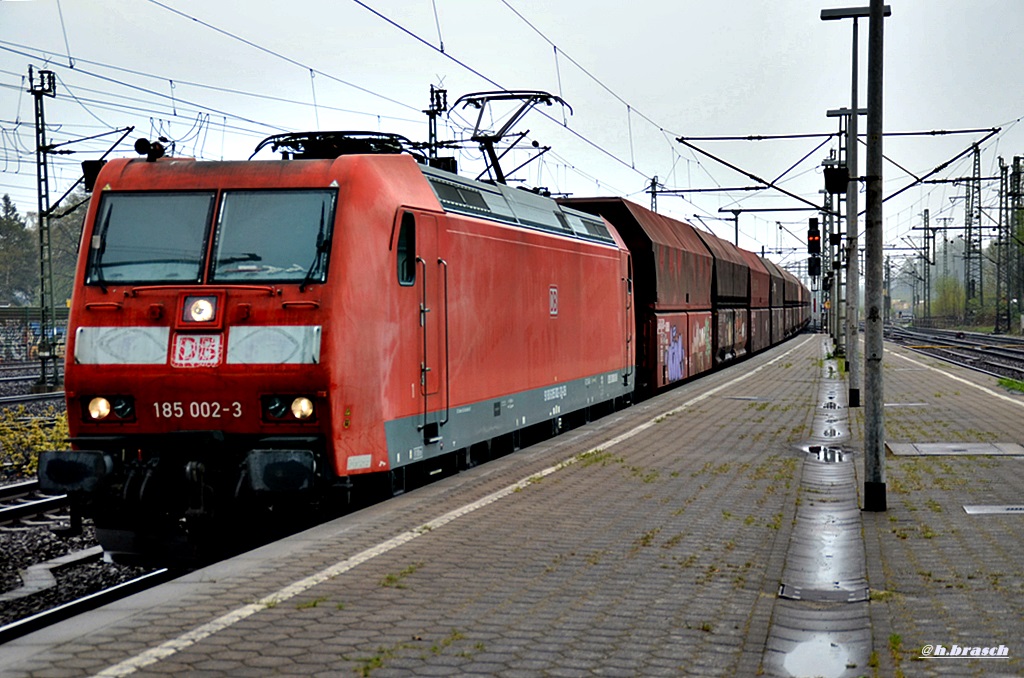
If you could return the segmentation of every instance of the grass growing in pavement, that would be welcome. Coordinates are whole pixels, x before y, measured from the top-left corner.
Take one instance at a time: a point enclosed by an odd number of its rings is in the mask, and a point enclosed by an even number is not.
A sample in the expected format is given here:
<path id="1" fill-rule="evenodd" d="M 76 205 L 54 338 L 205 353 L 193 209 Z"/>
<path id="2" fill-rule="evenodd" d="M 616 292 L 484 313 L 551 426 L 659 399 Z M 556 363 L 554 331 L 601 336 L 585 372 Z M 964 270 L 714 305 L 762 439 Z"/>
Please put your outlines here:
<path id="1" fill-rule="evenodd" d="M 1024 381 L 1020 381 L 1007 378 L 1000 378 L 998 381 L 999 385 L 1007 389 L 1020 392 L 1024 392 Z"/>

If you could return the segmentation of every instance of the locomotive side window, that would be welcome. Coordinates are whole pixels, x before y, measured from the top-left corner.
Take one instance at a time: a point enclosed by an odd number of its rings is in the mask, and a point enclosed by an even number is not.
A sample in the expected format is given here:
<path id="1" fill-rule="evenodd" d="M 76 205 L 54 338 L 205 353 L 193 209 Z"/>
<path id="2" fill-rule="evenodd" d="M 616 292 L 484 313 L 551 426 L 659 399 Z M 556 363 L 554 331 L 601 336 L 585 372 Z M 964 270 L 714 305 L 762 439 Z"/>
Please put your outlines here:
<path id="1" fill-rule="evenodd" d="M 200 282 L 208 226 L 211 220 L 214 201 L 214 192 L 115 193 L 111 192 L 103 195 L 90 242 L 89 259 L 85 282 L 89 285 L 119 284 L 123 283 Z"/>
<path id="2" fill-rule="evenodd" d="M 415 283 L 416 271 L 415 220 L 414 214 L 406 212 L 402 217 L 397 246 L 397 272 L 399 284 L 403 286 L 410 286 Z"/>
<path id="3" fill-rule="evenodd" d="M 214 244 L 213 268 L 210 280 L 218 282 L 242 281 L 319 283 L 325 282 L 335 208 L 337 190 L 316 189 L 312 190 L 263 190 L 225 191 L 222 198 Z"/>

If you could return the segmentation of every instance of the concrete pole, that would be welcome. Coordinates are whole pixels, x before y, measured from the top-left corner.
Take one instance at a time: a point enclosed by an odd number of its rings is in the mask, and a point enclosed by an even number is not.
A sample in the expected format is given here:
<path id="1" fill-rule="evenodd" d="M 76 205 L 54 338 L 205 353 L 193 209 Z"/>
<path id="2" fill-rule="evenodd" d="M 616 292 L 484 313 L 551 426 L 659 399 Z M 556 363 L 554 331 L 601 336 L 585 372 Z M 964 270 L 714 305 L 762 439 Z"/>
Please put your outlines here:
<path id="1" fill-rule="evenodd" d="M 842 286 L 841 288 L 842 269 L 833 266 L 832 290 L 832 294 L 831 298 L 832 306 L 831 332 L 833 337 L 837 353 L 844 352 L 842 337 L 844 331 L 841 327 L 841 321 L 842 317 L 841 313 L 842 303 L 841 294 Z M 841 251 L 841 247 L 833 247 L 833 262 L 840 257 Z M 838 233 L 839 225 L 837 218 L 833 223 Z"/>
<path id="2" fill-rule="evenodd" d="M 851 107 L 847 129 L 847 163 L 849 171 L 849 182 L 847 190 L 847 252 L 845 349 L 848 372 L 848 407 L 860 407 L 860 386 L 861 378 L 859 352 L 859 318 L 860 284 L 858 238 L 858 196 L 859 190 L 858 167 L 858 20 L 855 16 L 853 22 Z"/>
<path id="3" fill-rule="evenodd" d="M 832 280 L 835 276 L 831 265 L 835 255 L 831 243 L 831 237 L 835 227 L 834 218 L 831 213 L 833 209 L 832 196 L 828 191 L 823 191 L 825 212 L 823 221 L 822 240 L 822 297 L 829 299 L 830 303 L 828 310 L 822 309 L 828 333 L 832 338 L 835 345 L 839 344 L 835 339 L 837 335 L 833 321 L 833 310 L 836 303 L 833 291 L 834 287 Z M 829 286 L 826 290 L 824 280 L 829 279 Z M 822 303 L 824 308 L 824 298 Z"/>
<path id="4" fill-rule="evenodd" d="M 866 220 L 866 282 L 865 381 L 866 400 L 865 415 L 865 466 L 864 511 L 886 511 L 884 398 L 883 381 L 883 246 L 884 238 L 882 193 L 883 187 L 883 0 L 870 0 L 869 52 L 868 57 L 868 104 Z"/>

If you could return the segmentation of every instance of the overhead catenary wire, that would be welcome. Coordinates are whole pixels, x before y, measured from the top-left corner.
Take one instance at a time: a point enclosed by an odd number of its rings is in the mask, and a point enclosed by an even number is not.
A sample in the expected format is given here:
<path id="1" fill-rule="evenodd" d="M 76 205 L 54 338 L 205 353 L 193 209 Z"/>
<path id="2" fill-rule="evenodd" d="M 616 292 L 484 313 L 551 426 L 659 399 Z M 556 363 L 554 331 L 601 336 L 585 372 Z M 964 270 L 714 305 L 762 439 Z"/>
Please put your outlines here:
<path id="1" fill-rule="evenodd" d="M 311 102 L 287 98 L 265 93 L 259 93 L 228 87 L 175 78 L 175 86 L 185 86 L 217 92 L 298 106 L 313 107 Z M 165 75 L 151 73 L 98 61 L 78 57 L 76 63 L 89 65 L 133 76 L 165 82 L 171 79 Z M 52 55 L 47 50 L 42 50 L 0 39 L 0 49 L 31 58 L 46 60 Z M 381 114 L 319 104 L 320 109 L 355 115 L 376 116 Z M 419 120 L 388 115 L 383 115 L 385 119 L 403 122 L 419 122 Z M 24 79 L 24 74 L 0 70 L 0 73 L 4 73 Z M 125 81 L 111 78 L 111 81 L 129 87 L 134 87 Z M 90 74 L 92 71 L 83 71 L 79 66 L 74 72 Z M 406 107 L 419 112 L 414 106 Z M 36 50 L 35 55 L 27 50 Z"/>
<path id="2" fill-rule="evenodd" d="M 120 111 L 127 110 L 157 117 L 168 115 L 171 111 L 155 109 L 152 101 L 128 97 L 120 96 L 121 102 L 109 101 L 82 96 L 75 96 L 75 101 L 81 105 L 87 104 L 92 107 L 101 110 Z M 265 133 L 254 129 L 235 126 L 234 130 L 255 135 Z M 196 105 L 194 111 L 179 110 L 178 116 L 186 115 L 190 117 L 197 111 L 204 111 L 204 107 Z M 242 122 L 252 123 L 267 129 L 278 129 L 268 124 L 240 118 Z M 86 88 L 76 88 L 84 91 L 97 92 L 101 94 L 109 94 L 98 90 Z M 112 126 L 93 115 L 104 127 L 108 129 Z M 162 93 L 141 89 L 141 91 L 165 97 Z M 224 112 L 217 112 L 235 119 L 239 119 L 232 114 Z M 52 124 L 48 124 L 48 129 L 58 129 Z M 134 88 L 136 87 L 123 82 L 126 87 Z M 136 102 L 138 105 L 124 102 Z M 84 127 L 79 124 L 74 127 Z M 84 73 L 78 69 L 77 73 Z"/>
<path id="3" fill-rule="evenodd" d="M 634 132 L 632 128 L 632 118 L 635 114 L 638 120 L 645 119 L 650 122 L 650 119 L 638 112 L 635 106 L 627 102 L 624 98 L 619 96 L 597 78 L 593 76 L 593 81 L 601 86 L 606 91 L 613 96 L 627 108 L 627 122 L 629 126 L 630 154 L 627 161 L 623 163 L 636 171 L 637 162 L 636 149 L 633 142 Z M 676 168 L 679 158 L 684 158 L 687 162 L 687 171 L 694 168 L 691 163 L 696 163 L 698 171 L 707 173 L 714 183 L 721 185 L 700 159 L 693 155 L 692 148 L 686 156 L 681 155 L 677 149 L 673 149 L 674 153 L 667 164 L 672 169 L 662 176 L 672 176 Z M 561 68 L 566 63 L 572 63 L 584 73 L 592 77 L 590 71 L 584 68 L 570 56 L 565 54 L 558 54 L 561 50 L 553 41 L 549 41 L 555 54 L 556 66 L 558 70 L 559 84 L 559 91 L 562 92 L 562 85 L 561 81 L 562 77 Z M 177 104 L 175 94 L 172 87 L 172 92 L 167 100 L 171 109 L 171 114 L 177 117 L 179 115 L 186 118 L 188 123 L 196 118 L 197 113 L 193 110 L 189 110 L 189 107 L 183 107 L 181 111 L 175 110 Z M 434 49 L 443 52 L 449 47 L 442 42 L 442 38 L 439 14 L 438 15 L 436 1 L 432 0 L 432 4 L 434 11 L 434 24 L 438 31 L 437 40 L 437 45 Z M 529 22 L 514 8 L 510 2 L 506 0 L 502 0 L 502 3 L 512 11 L 519 15 L 521 19 L 533 28 L 538 34 L 543 35 L 540 31 L 535 28 L 533 24 Z M 299 105 L 306 106 L 313 106 L 315 114 L 322 108 L 327 109 L 323 106 L 318 106 L 315 100 L 312 104 L 307 101 L 297 102 L 292 102 Z M 213 114 L 226 118 L 232 114 L 224 110 L 214 110 Z M 176 84 L 180 82 L 176 77 L 174 80 L 164 79 L 164 84 L 161 89 L 166 91 L 167 83 L 172 82 Z M 580 163 L 567 163 L 575 172 L 579 173 Z M 16 138 L 19 143 L 25 140 L 16 132 Z M 155 2 L 152 4 L 168 9 L 163 3 Z M 81 85 L 78 84 L 76 92 L 80 95 L 82 91 Z M 65 46 L 70 58 L 70 49 L 66 42 Z M 418 107 L 408 106 L 412 110 L 418 110 Z M 83 98 L 84 105 L 91 105 Z M 664 133 L 664 127 L 658 126 L 659 129 Z M 640 160 L 642 166 L 645 163 L 642 157 Z M 567 122 L 563 119 L 563 126 L 567 126 Z M 594 178 L 595 182 L 599 185 L 602 184 Z M 314 99 L 316 98 L 315 85 L 314 88 Z M 365 7 L 366 3 L 357 3 Z M 761 137 L 765 139 L 771 138 L 768 136 Z M 563 58 L 570 61 L 563 62 Z M 144 108 L 147 106 L 143 105 L 139 108 Z M 315 77 L 311 74 L 311 80 Z M 660 156 L 658 160 L 664 160 Z M 269 51 L 273 54 L 273 49 Z M 161 113 L 157 115 L 167 115 Z M 196 96 L 191 98 L 195 100 Z M 696 172 L 693 173 L 697 176 Z"/>
<path id="4" fill-rule="evenodd" d="M 193 16 L 172 7 L 158 0 L 147 0 L 147 1 L 180 17 L 187 19 L 225 36 L 298 67 L 314 71 L 319 74 L 334 81 L 362 92 L 385 100 L 393 104 L 413 110 L 418 110 L 418 108 L 342 79 L 336 76 L 319 70 L 307 64 L 302 63 L 283 54 L 240 36 L 220 28 Z"/>
<path id="5" fill-rule="evenodd" d="M 70 43 L 69 43 L 67 31 L 61 4 L 61 0 L 56 0 L 56 3 L 65 45 L 68 62 L 69 67 L 73 69 L 75 66 L 75 62 L 71 55 Z"/>
<path id="6" fill-rule="evenodd" d="M 595 142 L 587 138 L 575 130 L 570 130 L 571 133 L 613 159 L 635 171 L 640 171 L 636 169 L 635 150 L 633 146 L 632 117 L 635 113 L 640 118 L 652 123 L 651 119 L 647 116 L 637 112 L 631 105 L 625 103 L 625 100 L 620 97 L 571 57 L 567 56 L 570 61 L 608 92 L 612 94 L 616 99 L 624 103 L 627 107 L 627 123 L 630 128 L 630 160 L 628 161 L 619 158 L 612 152 Z M 221 34 L 268 53 L 295 65 L 301 65 L 298 61 L 280 53 L 263 47 L 252 41 L 220 28 L 209 23 L 174 9 L 157 0 L 149 0 L 152 4 L 183 17 L 187 18 Z M 384 20 L 390 23 L 412 37 L 422 42 L 433 49 L 437 49 L 411 31 L 406 29 L 396 22 L 370 7 L 365 3 L 357 1 L 357 4 L 365 8 Z M 484 76 L 477 70 L 472 68 L 467 64 L 458 59 L 453 58 L 450 54 L 445 54 L 446 57 L 454 61 L 471 72 L 475 73 L 489 82 L 498 85 L 493 80 Z M 310 67 L 311 78 L 318 72 L 316 68 Z M 172 110 L 176 107 L 177 101 L 172 94 Z M 529 25 L 536 30 L 536 28 L 516 11 L 516 14 L 522 18 Z M 343 83 L 351 85 L 353 84 L 339 78 L 334 78 Z M 570 164 L 574 171 L 579 172 L 579 168 L 574 165 Z M 554 43 L 549 41 L 556 53 L 557 55 L 557 48 Z M 149 93 L 154 93 L 146 88 L 140 88 L 140 90 Z M 225 111 L 220 111 L 214 109 L 213 113 L 225 114 Z M 506 1 L 506 6 L 515 11 Z M 435 12 L 435 18 L 439 24 L 439 19 Z M 314 100 L 314 108 L 316 111 L 317 106 Z M 249 120 L 250 123 L 255 123 L 256 121 Z M 659 127 L 664 133 L 664 127 Z M 703 170 L 703 166 L 698 162 L 698 164 Z M 357 88 L 365 91 L 365 88 Z M 314 99 L 315 97 L 315 87 L 314 89 Z"/>
<path id="7" fill-rule="evenodd" d="M 667 133 L 678 136 L 674 133 L 667 132 L 664 126 L 657 123 L 651 118 L 638 110 L 617 93 L 609 86 L 571 56 L 560 50 L 557 44 L 513 6 L 508 0 L 498 0 L 505 6 L 518 18 L 543 40 L 551 46 L 555 53 L 556 73 L 560 97 L 562 93 L 562 81 L 558 58 L 560 54 L 603 90 L 617 101 L 627 108 L 627 121 L 630 125 L 629 132 L 631 159 L 630 163 L 620 162 L 641 174 L 645 180 L 645 184 L 649 183 L 653 176 L 636 170 L 633 152 L 632 115 L 635 115 L 663 133 Z M 695 157 L 694 160 L 698 166 L 714 180 L 714 178 Z M 692 205 L 699 209 L 704 209 L 699 206 Z M 568 125 L 564 122 L 564 126 L 568 129 Z M 677 154 L 677 150 L 670 145 Z"/>
<path id="8" fill-rule="evenodd" d="M 441 30 L 440 18 L 439 17 L 436 0 L 431 0 L 438 37 L 438 48 L 443 54 L 444 50 L 444 43 Z"/>
<path id="9" fill-rule="evenodd" d="M 412 110 L 418 110 L 417 108 L 342 79 L 300 62 L 276 51 L 262 46 L 257 43 L 169 6 L 158 0 L 149 0 L 150 3 L 186 19 L 190 20 L 211 30 L 282 60 L 293 65 L 299 66 L 356 89 Z M 356 3 L 433 50 L 440 51 L 439 47 L 435 47 L 427 41 L 366 4 L 355 0 Z M 446 57 L 495 86 L 500 87 L 497 83 L 466 63 L 441 50 Z M 573 134 L 622 164 L 628 164 L 594 142 L 575 131 L 571 130 Z M 226 112 L 210 108 L 211 112 L 221 114 Z M 145 88 L 138 89 L 153 94 L 154 92 Z M 254 125 L 257 121 L 247 120 Z M 96 77 L 104 77 L 97 74 L 92 74 Z"/>
<path id="10" fill-rule="evenodd" d="M 480 78 L 487 83 L 501 90 L 508 88 L 448 52 L 441 52 L 428 41 L 414 32 L 360 0 L 351 0 L 356 4 L 360 6 L 428 48 L 433 50 Z M 566 126 L 567 131 L 578 139 L 617 163 L 635 171 L 626 160 L 620 158 L 612 152 L 596 142 L 590 139 L 578 131 Z M 557 121 L 544 111 L 538 110 L 541 115 L 557 123 Z M 158 0 L 148 0 L 153 3 Z"/>
<path id="11" fill-rule="evenodd" d="M 121 86 L 151 95 L 164 100 L 171 98 L 167 94 L 137 85 L 132 84 L 102 75 L 98 73 L 77 68 L 74 73 L 82 74 L 113 84 Z M 264 126 L 271 129 L 281 129 L 279 128 L 247 117 L 210 107 L 205 106 L 188 100 L 178 99 L 178 103 L 187 104 L 214 113 L 226 115 L 238 120 L 252 124 Z M 0 49 L 10 49 L 1 45 Z"/>

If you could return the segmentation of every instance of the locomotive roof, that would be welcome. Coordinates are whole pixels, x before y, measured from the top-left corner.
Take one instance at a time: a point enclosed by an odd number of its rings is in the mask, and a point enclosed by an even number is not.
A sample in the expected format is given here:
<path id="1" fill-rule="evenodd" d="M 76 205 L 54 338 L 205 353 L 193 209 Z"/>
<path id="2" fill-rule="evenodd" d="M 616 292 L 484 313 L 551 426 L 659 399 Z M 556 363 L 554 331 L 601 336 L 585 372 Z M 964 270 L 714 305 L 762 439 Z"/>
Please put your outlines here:
<path id="1" fill-rule="evenodd" d="M 434 168 L 422 151 L 425 145 L 415 143 L 397 134 L 362 131 L 321 131 L 279 134 L 266 138 L 257 146 L 250 159 L 266 147 L 282 152 L 287 159 L 333 159 L 343 155 L 362 154 L 409 154 L 415 158 L 443 207 L 448 211 L 546 231 L 574 238 L 615 245 L 615 240 L 600 218 L 560 206 L 552 199 L 534 192 L 471 180 L 442 169 Z"/>
<path id="2" fill-rule="evenodd" d="M 615 240 L 602 219 L 561 205 L 549 197 L 530 191 L 499 184 L 490 184 L 472 180 L 426 165 L 419 165 L 441 204 L 447 211 L 546 231 L 573 238 L 615 245 Z"/>

